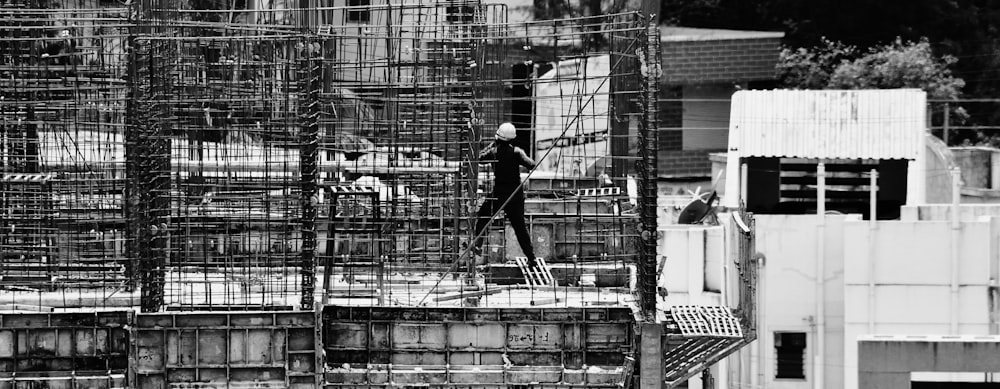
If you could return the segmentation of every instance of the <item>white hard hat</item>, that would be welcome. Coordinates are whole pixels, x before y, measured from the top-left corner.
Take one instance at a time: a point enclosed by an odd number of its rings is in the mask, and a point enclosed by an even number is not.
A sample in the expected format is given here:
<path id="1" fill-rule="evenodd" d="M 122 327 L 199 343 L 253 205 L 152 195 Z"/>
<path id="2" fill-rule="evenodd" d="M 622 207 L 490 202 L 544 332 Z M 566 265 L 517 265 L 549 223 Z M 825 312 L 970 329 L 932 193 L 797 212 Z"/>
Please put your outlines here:
<path id="1" fill-rule="evenodd" d="M 512 140 L 516 138 L 516 128 L 512 123 L 506 122 L 500 125 L 496 132 L 496 139 L 501 140 L 508 141 Z"/>

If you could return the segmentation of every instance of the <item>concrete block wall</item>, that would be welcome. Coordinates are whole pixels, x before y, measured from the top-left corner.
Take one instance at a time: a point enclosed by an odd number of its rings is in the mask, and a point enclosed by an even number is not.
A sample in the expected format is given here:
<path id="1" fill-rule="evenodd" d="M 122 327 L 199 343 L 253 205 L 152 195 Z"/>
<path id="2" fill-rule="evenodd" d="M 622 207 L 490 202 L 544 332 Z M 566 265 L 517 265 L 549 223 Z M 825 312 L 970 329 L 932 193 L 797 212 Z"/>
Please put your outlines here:
<path id="1" fill-rule="evenodd" d="M 659 131 L 658 138 L 658 148 L 661 152 L 667 150 L 682 150 L 683 133 L 682 129 L 683 123 L 683 102 L 678 100 L 683 97 L 683 87 L 678 85 L 661 87 L 659 92 L 658 113 L 658 119 L 657 117 Z"/>
<path id="2" fill-rule="evenodd" d="M 774 65 L 777 61 L 779 52 L 780 38 L 760 38 L 754 39 L 705 40 L 677 41 L 667 41 L 662 44 L 663 60 L 663 82 L 670 84 L 683 84 L 717 82 L 742 82 L 774 78 Z"/>
<path id="3" fill-rule="evenodd" d="M 658 176 L 666 178 L 689 177 L 708 177 L 712 171 L 712 163 L 709 158 L 710 151 L 706 150 L 670 150 L 666 151 L 661 151 L 658 156 Z"/>

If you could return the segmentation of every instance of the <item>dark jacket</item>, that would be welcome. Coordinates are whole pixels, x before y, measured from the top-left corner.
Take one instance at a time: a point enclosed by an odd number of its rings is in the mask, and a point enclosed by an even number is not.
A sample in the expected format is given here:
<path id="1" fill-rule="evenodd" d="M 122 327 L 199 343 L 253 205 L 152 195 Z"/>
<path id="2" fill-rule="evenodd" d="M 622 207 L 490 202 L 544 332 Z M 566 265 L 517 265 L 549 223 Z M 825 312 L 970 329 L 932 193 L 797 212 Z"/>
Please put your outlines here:
<path id="1" fill-rule="evenodd" d="M 520 148 L 515 146 L 508 142 L 498 140 L 481 151 L 479 157 L 481 163 L 492 163 L 494 171 L 494 192 L 513 192 L 520 184 L 520 166 L 524 166 L 530 169 L 535 166 L 535 162 Z"/>

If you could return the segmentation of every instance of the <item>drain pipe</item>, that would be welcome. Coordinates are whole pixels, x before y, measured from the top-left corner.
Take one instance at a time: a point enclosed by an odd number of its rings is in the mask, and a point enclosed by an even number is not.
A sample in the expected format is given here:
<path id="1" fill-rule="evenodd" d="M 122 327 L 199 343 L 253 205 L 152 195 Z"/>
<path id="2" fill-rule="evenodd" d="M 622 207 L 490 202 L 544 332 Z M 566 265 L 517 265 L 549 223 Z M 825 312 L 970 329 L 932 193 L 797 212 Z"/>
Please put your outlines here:
<path id="1" fill-rule="evenodd" d="M 816 317 L 815 322 L 816 344 L 814 356 L 814 385 L 814 389 L 823 389 L 825 376 L 824 368 L 825 338 L 825 281 L 824 268 L 825 246 L 826 180 L 826 174 L 825 163 L 820 162 L 817 166 L 817 213 L 818 219 L 816 245 L 817 250 L 815 260 L 816 305 L 815 310 Z"/>
<path id="2" fill-rule="evenodd" d="M 875 240 L 874 236 L 877 228 L 877 194 L 878 188 L 877 183 L 878 173 L 876 169 L 871 169 L 869 186 L 870 190 L 869 228 L 867 253 L 868 259 L 868 334 L 875 334 L 875 315 L 876 311 L 875 286 L 875 273 L 876 269 L 875 264 L 876 257 L 873 253 Z"/>
<path id="3" fill-rule="evenodd" d="M 740 196 L 739 200 L 741 204 L 746 204 L 748 197 L 748 166 L 745 162 L 740 165 Z M 739 207 L 739 203 L 735 206 Z"/>
<path id="4" fill-rule="evenodd" d="M 951 296 L 950 322 L 950 334 L 955 335 L 959 332 L 958 318 L 959 314 L 959 269 L 960 243 L 961 227 L 959 214 L 960 192 L 961 177 L 959 168 L 955 167 L 951 169 L 952 183 L 951 225 L 951 253 L 950 263 L 951 267 L 950 271 L 951 275 L 950 290 Z"/>
<path id="5" fill-rule="evenodd" d="M 757 291 L 757 327 L 758 333 L 757 340 L 756 355 L 753 356 L 753 363 L 755 368 L 756 382 L 753 382 L 756 387 L 767 387 L 767 383 L 765 380 L 765 371 L 766 365 L 763 359 L 766 354 L 765 343 L 766 345 L 765 337 L 770 334 L 766 325 L 765 306 L 766 299 L 764 295 L 766 286 L 766 277 L 765 273 L 766 257 L 760 253 L 755 253 L 758 278 Z M 762 338 L 761 334 L 766 336 Z"/>

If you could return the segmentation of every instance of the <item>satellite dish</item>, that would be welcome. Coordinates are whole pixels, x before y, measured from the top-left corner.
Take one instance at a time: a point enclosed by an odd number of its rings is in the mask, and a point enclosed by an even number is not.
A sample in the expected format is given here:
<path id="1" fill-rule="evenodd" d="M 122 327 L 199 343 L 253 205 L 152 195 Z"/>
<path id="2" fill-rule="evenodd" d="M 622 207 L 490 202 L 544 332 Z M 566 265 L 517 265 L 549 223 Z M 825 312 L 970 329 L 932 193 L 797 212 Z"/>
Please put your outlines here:
<path id="1" fill-rule="evenodd" d="M 705 218 L 711 215 L 714 222 L 710 224 L 717 225 L 719 221 L 715 215 L 715 209 L 714 204 L 718 199 L 718 195 L 715 188 L 718 184 L 725 171 L 723 168 L 716 177 L 712 189 L 708 192 L 702 193 L 700 185 L 693 191 L 687 190 L 688 193 L 693 196 L 693 200 L 682 210 L 678 218 L 678 224 L 701 224 Z M 708 199 L 703 198 L 707 195 Z"/>
<path id="2" fill-rule="evenodd" d="M 717 192 L 713 190 L 714 191 L 709 192 L 709 197 L 706 201 L 698 194 L 696 192 L 695 197 L 681 212 L 678 218 L 678 224 L 700 224 L 705 218 L 711 214 L 714 214 L 714 202 L 718 199 Z"/>

